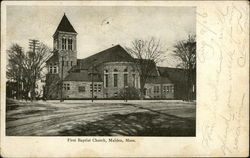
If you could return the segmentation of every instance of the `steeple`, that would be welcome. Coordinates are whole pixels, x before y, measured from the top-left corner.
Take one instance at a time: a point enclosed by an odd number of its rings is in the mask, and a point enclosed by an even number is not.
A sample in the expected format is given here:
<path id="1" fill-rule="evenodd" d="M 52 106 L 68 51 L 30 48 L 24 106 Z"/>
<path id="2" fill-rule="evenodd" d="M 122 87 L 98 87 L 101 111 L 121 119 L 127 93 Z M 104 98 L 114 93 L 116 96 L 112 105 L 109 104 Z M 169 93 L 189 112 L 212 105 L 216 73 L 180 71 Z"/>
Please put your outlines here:
<path id="1" fill-rule="evenodd" d="M 69 21 L 66 15 L 65 16 L 65 12 L 64 14 L 55 32 L 55 33 L 59 31 L 68 32 L 73 33 L 77 33 L 70 22 Z"/>
<path id="2" fill-rule="evenodd" d="M 76 65 L 77 61 L 77 33 L 69 21 L 65 14 L 64 14 L 53 36 L 53 40 L 54 44 L 53 45 L 54 50 L 57 50 L 58 54 L 59 69 L 58 74 L 64 73 L 63 74 L 63 79 L 66 75 L 67 76 L 69 69 L 75 65 Z"/>

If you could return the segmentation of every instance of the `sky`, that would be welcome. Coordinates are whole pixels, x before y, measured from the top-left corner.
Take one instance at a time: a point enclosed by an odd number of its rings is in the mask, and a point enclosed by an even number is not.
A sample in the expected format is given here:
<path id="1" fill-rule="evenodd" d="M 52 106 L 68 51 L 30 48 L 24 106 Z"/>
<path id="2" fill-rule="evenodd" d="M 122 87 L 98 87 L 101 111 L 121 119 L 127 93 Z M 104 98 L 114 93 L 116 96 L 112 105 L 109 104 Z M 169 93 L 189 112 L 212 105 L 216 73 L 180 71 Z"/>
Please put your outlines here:
<path id="1" fill-rule="evenodd" d="M 187 39 L 189 34 L 195 34 L 196 28 L 195 7 L 143 7 L 117 6 L 113 7 L 107 6 L 72 6 L 68 7 L 64 6 L 7 6 L 7 48 L 11 47 L 11 44 L 16 43 L 28 50 L 28 39 L 37 39 L 52 48 L 53 48 L 53 39 L 52 37 L 64 13 L 65 13 L 78 34 L 77 37 L 77 58 L 79 59 L 87 57 L 94 54 L 118 44 L 124 47 L 128 47 L 131 46 L 131 42 L 136 39 L 148 39 L 151 37 L 155 37 L 156 39 L 160 39 L 162 44 L 167 51 L 166 52 L 167 59 L 158 65 L 163 66 L 175 67 L 179 62 L 171 55 L 174 44 L 178 41 Z"/>

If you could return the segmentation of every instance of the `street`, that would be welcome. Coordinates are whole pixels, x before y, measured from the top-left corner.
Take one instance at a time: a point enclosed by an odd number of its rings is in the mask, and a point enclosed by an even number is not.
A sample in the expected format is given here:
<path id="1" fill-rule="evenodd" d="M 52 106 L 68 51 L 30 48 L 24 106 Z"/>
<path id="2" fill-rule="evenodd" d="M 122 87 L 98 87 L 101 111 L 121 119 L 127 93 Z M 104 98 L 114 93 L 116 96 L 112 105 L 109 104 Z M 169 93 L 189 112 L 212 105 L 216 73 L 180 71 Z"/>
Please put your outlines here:
<path id="1" fill-rule="evenodd" d="M 125 102 L 120 100 L 98 100 L 93 103 L 88 100 L 67 100 L 61 103 L 58 100 L 54 101 L 43 101 L 31 102 L 19 101 L 7 99 L 6 105 L 6 135 L 9 136 L 195 136 L 195 114 L 196 108 L 194 102 L 187 102 L 170 100 L 148 101 L 150 100 L 136 101 L 138 100 Z"/>

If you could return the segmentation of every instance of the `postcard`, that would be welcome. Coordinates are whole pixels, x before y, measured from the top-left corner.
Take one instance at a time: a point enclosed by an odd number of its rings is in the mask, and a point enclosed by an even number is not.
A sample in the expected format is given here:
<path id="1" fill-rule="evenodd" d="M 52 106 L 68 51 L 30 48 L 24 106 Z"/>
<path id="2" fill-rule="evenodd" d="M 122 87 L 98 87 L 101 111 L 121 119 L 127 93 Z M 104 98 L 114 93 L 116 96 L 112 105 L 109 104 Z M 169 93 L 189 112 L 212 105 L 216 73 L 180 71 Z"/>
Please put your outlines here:
<path id="1" fill-rule="evenodd" d="M 1 7 L 1 156 L 6 157 L 198 157 L 245 157 L 249 156 L 249 3 L 245 1 L 65 1 L 3 1 Z"/>

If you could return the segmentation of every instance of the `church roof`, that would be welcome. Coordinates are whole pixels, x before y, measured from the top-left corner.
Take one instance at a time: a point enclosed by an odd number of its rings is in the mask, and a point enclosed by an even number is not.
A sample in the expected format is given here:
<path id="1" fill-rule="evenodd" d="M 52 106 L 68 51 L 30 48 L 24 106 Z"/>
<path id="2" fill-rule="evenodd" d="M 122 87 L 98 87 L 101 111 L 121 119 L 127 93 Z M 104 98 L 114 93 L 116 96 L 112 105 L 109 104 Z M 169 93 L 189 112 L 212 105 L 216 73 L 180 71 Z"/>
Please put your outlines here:
<path id="1" fill-rule="evenodd" d="M 73 33 L 77 33 L 70 22 L 69 21 L 65 14 L 64 15 L 61 20 L 55 32 L 56 33 L 58 31 L 69 32 Z"/>
<path id="2" fill-rule="evenodd" d="M 54 54 L 46 61 L 46 63 L 53 62 L 54 63 L 59 61 L 59 55 L 58 50 L 54 50 L 52 53 Z"/>
<path id="3" fill-rule="evenodd" d="M 72 67 L 72 71 L 76 70 L 77 69 L 89 69 L 92 65 L 92 64 L 94 60 L 94 65 L 97 66 L 103 63 L 110 62 L 128 62 L 133 60 L 132 56 L 128 54 L 126 50 L 119 45 L 116 45 L 116 46 L 109 48 L 98 53 L 83 59 L 78 59 L 77 62 L 78 65 L 74 66 L 76 67 Z"/>
<path id="4" fill-rule="evenodd" d="M 185 74 L 185 70 L 183 69 L 178 68 L 162 67 L 158 67 L 159 72 L 161 76 L 168 77 L 172 82 L 177 83 L 186 83 L 184 82 L 188 79 L 187 78 Z"/>

